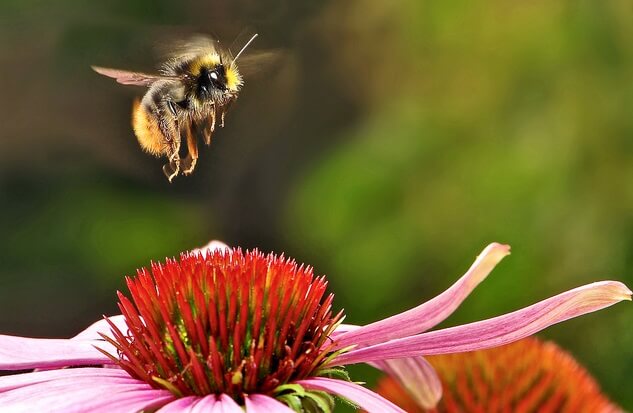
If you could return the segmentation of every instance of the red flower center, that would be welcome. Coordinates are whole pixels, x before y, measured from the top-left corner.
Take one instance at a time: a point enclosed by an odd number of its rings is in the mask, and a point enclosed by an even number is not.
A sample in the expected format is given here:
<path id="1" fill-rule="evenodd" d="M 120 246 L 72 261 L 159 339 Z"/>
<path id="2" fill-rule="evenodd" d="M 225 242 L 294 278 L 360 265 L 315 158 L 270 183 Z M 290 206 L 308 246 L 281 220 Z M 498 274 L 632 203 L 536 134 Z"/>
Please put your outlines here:
<path id="1" fill-rule="evenodd" d="M 130 331 L 121 331 L 111 324 L 118 356 L 110 356 L 133 377 L 143 380 L 158 388 L 166 388 L 178 396 L 216 394 L 224 393 L 237 400 L 250 393 L 270 394 L 282 384 L 317 375 L 327 362 L 331 343 L 329 336 L 342 319 L 342 312 L 332 315 L 333 294 L 325 295 L 327 284 L 324 277 L 315 277 L 311 267 L 299 266 L 292 260 L 255 251 L 243 252 L 239 249 L 197 254 L 183 254 L 180 259 L 151 265 L 151 272 L 146 269 L 139 270 L 137 276 L 126 278 L 132 300 L 119 292 L 119 305 Z"/>

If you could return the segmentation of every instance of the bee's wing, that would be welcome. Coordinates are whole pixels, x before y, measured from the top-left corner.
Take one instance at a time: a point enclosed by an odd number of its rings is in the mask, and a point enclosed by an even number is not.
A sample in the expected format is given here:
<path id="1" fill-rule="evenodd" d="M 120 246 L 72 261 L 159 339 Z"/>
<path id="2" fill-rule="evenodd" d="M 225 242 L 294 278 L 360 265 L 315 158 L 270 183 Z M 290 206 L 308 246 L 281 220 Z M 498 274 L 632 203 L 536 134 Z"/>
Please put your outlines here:
<path id="1" fill-rule="evenodd" d="M 245 53 L 239 57 L 236 63 L 240 72 L 241 73 L 247 76 L 255 74 L 259 72 L 265 72 L 279 66 L 282 62 L 284 54 L 278 50 L 270 50 L 268 51 L 260 51 L 249 53 Z"/>
<path id="2" fill-rule="evenodd" d="M 95 66 L 91 68 L 96 72 L 100 74 L 114 79 L 121 84 L 128 85 L 149 86 L 156 81 L 161 80 L 178 80 L 181 78 L 174 76 L 168 76 L 158 75 L 114 69 Z"/>
<path id="3" fill-rule="evenodd" d="M 157 47 L 159 54 L 167 60 L 174 59 L 185 59 L 190 58 L 213 51 L 217 49 L 218 41 L 215 39 L 206 35 L 196 34 L 184 40 L 174 40 L 162 43 L 161 45 Z"/>

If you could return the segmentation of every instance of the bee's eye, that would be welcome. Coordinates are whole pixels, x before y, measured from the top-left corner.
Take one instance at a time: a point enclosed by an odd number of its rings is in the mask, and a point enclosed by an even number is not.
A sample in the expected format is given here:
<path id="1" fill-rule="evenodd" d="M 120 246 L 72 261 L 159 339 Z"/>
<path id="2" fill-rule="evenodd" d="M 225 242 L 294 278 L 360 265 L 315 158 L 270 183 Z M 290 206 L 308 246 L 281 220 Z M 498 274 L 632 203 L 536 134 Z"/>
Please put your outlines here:
<path id="1" fill-rule="evenodd" d="M 226 85 L 225 72 L 224 67 L 220 65 L 210 70 L 209 70 L 202 75 L 201 83 L 208 83 L 210 87 L 222 91 L 226 90 Z"/>

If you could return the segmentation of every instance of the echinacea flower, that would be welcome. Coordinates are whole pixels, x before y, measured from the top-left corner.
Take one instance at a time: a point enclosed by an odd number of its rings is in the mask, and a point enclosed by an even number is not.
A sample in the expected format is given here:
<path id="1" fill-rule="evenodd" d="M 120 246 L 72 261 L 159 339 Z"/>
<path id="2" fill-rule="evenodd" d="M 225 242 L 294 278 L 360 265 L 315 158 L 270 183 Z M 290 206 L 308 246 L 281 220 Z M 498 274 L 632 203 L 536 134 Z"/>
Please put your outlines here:
<path id="1" fill-rule="evenodd" d="M 443 387 L 443 398 L 435 408 L 426 408 L 416 401 L 415 394 L 423 383 L 416 382 L 412 375 L 407 376 L 408 382 L 400 383 L 396 377 L 386 376 L 379 380 L 376 391 L 410 413 L 507 412 L 537 412 L 611 413 L 622 412 L 621 408 L 613 404 L 601 391 L 597 383 L 585 369 L 569 354 L 552 342 L 544 342 L 531 337 L 504 346 L 472 352 L 432 356 L 427 359 L 438 373 Z"/>
<path id="2" fill-rule="evenodd" d="M 220 244 L 151 266 L 126 279 L 131 299 L 119 292 L 119 304 L 122 314 L 99 321 L 69 340 L 0 336 L 0 370 L 36 370 L 0 377 L 0 411 L 101 412 L 249 412 L 329 412 L 333 411 L 334 395 L 375 413 L 403 412 L 399 407 L 347 377 L 344 366 L 356 363 L 369 363 L 387 371 L 393 367 L 394 359 L 417 357 L 431 398 L 438 398 L 438 379 L 432 367 L 419 356 L 468 351 L 497 346 L 521 339 L 557 322 L 601 309 L 630 297 L 631 293 L 623 284 L 613 281 L 594 283 L 571 290 L 512 313 L 475 323 L 429 332 L 424 332 L 447 318 L 509 251 L 508 246 L 495 243 L 488 246 L 462 278 L 442 294 L 411 310 L 365 326 L 343 325 L 343 313 L 332 312 L 333 294 L 325 294 L 327 283 L 324 276 L 314 277 L 312 269 L 280 256 L 230 249 Z"/>

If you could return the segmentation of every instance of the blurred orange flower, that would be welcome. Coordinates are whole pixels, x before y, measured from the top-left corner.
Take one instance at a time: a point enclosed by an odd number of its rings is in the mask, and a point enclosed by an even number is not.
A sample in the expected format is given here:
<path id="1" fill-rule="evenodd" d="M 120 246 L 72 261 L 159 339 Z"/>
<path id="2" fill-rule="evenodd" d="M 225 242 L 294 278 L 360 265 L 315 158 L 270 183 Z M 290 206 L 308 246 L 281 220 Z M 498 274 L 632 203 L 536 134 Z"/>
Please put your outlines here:
<path id="1" fill-rule="evenodd" d="M 586 370 L 569 354 L 552 342 L 546 342 L 530 337 L 505 346 L 471 352 L 431 356 L 427 358 L 439 375 L 443 389 L 443 397 L 435 409 L 423 409 L 399 382 L 390 377 L 384 377 L 378 383 L 377 392 L 394 402 L 409 413 L 500 412 L 621 412 L 621 408 L 615 405 L 602 393 L 597 383 Z"/>

